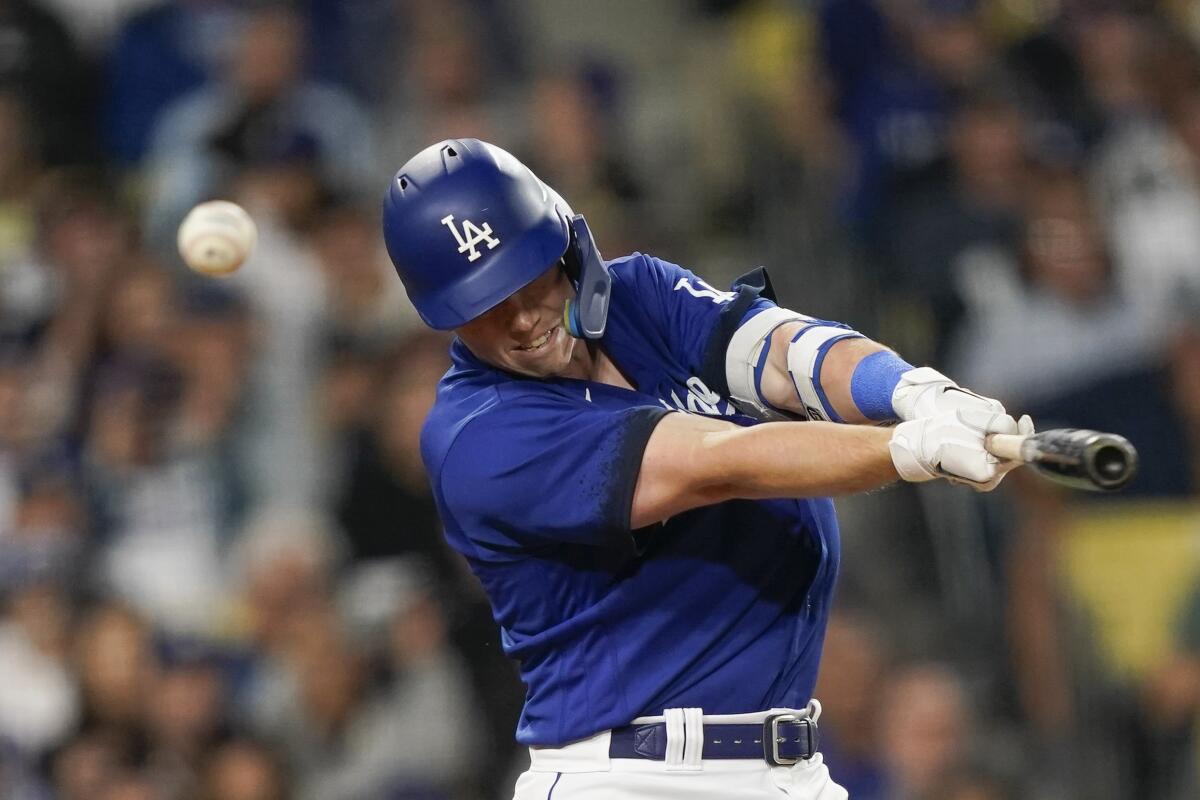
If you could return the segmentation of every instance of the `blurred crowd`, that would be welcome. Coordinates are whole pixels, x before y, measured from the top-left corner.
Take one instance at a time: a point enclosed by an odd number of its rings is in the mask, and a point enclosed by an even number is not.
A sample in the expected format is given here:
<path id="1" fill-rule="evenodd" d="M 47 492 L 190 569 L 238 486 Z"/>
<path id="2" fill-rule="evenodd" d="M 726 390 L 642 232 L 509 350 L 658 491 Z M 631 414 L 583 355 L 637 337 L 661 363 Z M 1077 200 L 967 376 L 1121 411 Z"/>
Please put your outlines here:
<path id="1" fill-rule="evenodd" d="M 716 283 L 766 263 L 785 306 L 847 322 L 1048 426 L 1116 430 L 1141 449 L 1141 474 L 1118 498 L 1067 494 L 1019 472 L 987 498 L 940 486 L 903 487 L 841 502 L 845 559 L 819 687 L 825 760 L 856 800 L 1176 800 L 1200 796 L 1200 201 L 1200 6 L 1191 0 L 134 0 L 0 0 L 0 797 L 27 800 L 487 800 L 506 798 L 526 756 L 511 741 L 523 694 L 475 580 L 443 542 L 416 445 L 449 342 L 420 326 L 381 248 L 377 204 L 389 177 L 417 149 L 447 136 L 481 137 L 513 150 L 587 216 L 606 256 L 642 249 L 689 267 Z M 175 253 L 175 227 L 192 204 L 218 196 L 242 203 L 259 224 L 259 247 L 241 272 L 221 281 L 189 273 Z"/>

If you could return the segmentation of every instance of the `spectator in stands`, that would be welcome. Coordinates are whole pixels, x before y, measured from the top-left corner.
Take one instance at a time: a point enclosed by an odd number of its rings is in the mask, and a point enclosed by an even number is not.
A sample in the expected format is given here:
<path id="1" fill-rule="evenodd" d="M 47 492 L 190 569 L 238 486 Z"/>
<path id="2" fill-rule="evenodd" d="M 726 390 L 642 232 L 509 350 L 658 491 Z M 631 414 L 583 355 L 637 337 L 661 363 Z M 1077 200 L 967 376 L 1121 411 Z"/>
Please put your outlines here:
<path id="1" fill-rule="evenodd" d="M 30 453 L 14 458 L 12 507 L 8 519 L 0 524 L 0 591 L 20 590 L 32 584 L 44 581 L 65 587 L 82 578 L 89 533 L 86 511 L 73 468 L 65 454 L 51 450 Z"/>
<path id="2" fill-rule="evenodd" d="M 154 682 L 146 689 L 150 697 L 146 711 L 146 722 L 148 749 L 145 772 L 168 797 L 189 797 L 196 793 L 207 754 L 223 734 L 227 716 L 225 683 L 218 654 L 205 643 L 193 640 L 166 641 L 159 649 L 162 667 Z"/>
<path id="3" fill-rule="evenodd" d="M 978 293 L 980 284 L 988 287 L 1012 268 L 1008 259 L 1018 235 L 1028 177 L 1025 121 L 1017 105 L 1002 86 L 977 90 L 963 99 L 950 117 L 947 139 L 951 170 L 945 179 L 931 184 L 925 192 L 908 196 L 907 201 L 891 209 L 885 222 L 886 273 L 902 293 L 915 299 L 925 311 L 931 339 L 920 346 L 936 364 L 944 360 L 947 347 L 962 320 L 968 298 Z"/>
<path id="4" fill-rule="evenodd" d="M 30 262 L 20 268 L 24 274 L 16 287 L 19 308 L 12 334 L 27 348 L 24 356 L 27 423 L 40 440 L 64 435 L 80 416 L 83 385 L 97 352 L 101 320 L 111 286 L 133 254 L 133 233 L 107 181 L 93 174 L 72 172 L 57 175 L 40 185 L 37 205 L 35 245 Z"/>
<path id="5" fill-rule="evenodd" d="M 836 770 L 841 785 L 857 800 L 886 800 L 888 787 L 879 742 L 880 693 L 888 664 L 884 643 L 871 621 L 853 613 L 841 612 L 832 616 L 827 630 L 818 685 L 814 693 L 831 709 L 836 708 L 838 713 L 829 715 L 821 729 L 823 755 L 832 772 Z"/>
<path id="6" fill-rule="evenodd" d="M 1195 222 L 1200 219 L 1200 52 L 1195 44 L 1176 32 L 1158 26 L 1144 33 L 1146 53 L 1144 70 L 1148 99 L 1155 102 L 1142 113 L 1123 117 L 1110 126 L 1092 164 L 1092 176 L 1114 261 L 1114 283 L 1123 296 L 1151 315 L 1166 312 L 1180 294 L 1200 292 L 1200 229 Z"/>
<path id="7" fill-rule="evenodd" d="M 224 587 L 219 553 L 221 510 L 217 479 L 206 462 L 179 448 L 181 379 L 178 370 L 166 359 L 126 357 L 107 366 L 99 375 L 86 444 L 86 472 L 97 515 L 97 523 L 106 540 L 98 559 L 105 585 L 159 625 L 173 632 L 201 634 L 211 631 L 214 611 Z"/>
<path id="8" fill-rule="evenodd" d="M 421 425 L 433 402 L 437 382 L 448 366 L 444 337 L 436 334 L 416 333 L 402 341 L 391 360 L 384 363 L 376 376 L 374 412 L 365 427 L 345 429 L 351 455 L 347 482 L 338 501 L 338 514 L 358 559 L 418 553 L 433 564 L 443 579 L 455 579 L 459 567 L 443 540 L 420 455 L 419 440 Z"/>
<path id="9" fill-rule="evenodd" d="M 730 10 L 727 61 L 713 68 L 710 54 L 704 52 L 703 97 L 691 110 L 706 129 L 730 127 L 730 134 L 713 133 L 695 144 L 706 149 L 694 167 L 704 189 L 674 202 L 702 206 L 699 227 L 716 234 L 750 241 L 750 248 L 730 247 L 735 274 L 744 273 L 748 257 L 767 265 L 782 306 L 802 305 L 827 318 L 854 318 L 865 326 L 875 313 L 868 299 L 872 291 L 853 249 L 840 209 L 830 201 L 830 187 L 842 187 L 849 181 L 851 150 L 846 132 L 837 117 L 833 93 L 823 69 L 814 28 L 819 10 L 815 4 L 759 2 L 737 4 Z M 681 185 L 675 179 L 646 183 L 652 207 L 664 206 L 663 191 Z M 685 257 L 701 262 L 710 260 L 709 246 L 703 245 Z M 722 72 L 727 83 L 713 82 L 710 72 Z M 634 83 L 626 76 L 626 90 Z"/>
<path id="10" fill-rule="evenodd" d="M 880 740 L 880 752 L 886 764 L 889 788 L 886 796 L 895 800 L 916 800 L 928 796 L 936 787 L 943 774 L 964 764 L 972 749 L 973 717 L 965 686 L 952 668 L 944 664 L 914 664 L 891 672 L 882 693 Z"/>
<path id="11" fill-rule="evenodd" d="M 141 772 L 130 770 L 121 773 L 107 786 L 100 790 L 98 795 L 101 800 L 166 800 L 166 794 L 158 790 L 151 779 Z"/>
<path id="12" fill-rule="evenodd" d="M 107 733 L 93 732 L 77 736 L 65 745 L 53 758 L 52 776 L 55 795 L 65 800 L 87 800 L 111 782 L 118 771 L 121 754 L 116 738 Z"/>
<path id="13" fill-rule="evenodd" d="M 0 620 L 0 747 L 11 748 L 29 764 L 44 756 L 64 741 L 74 728 L 80 714 L 80 698 L 76 675 L 71 671 L 70 652 L 71 619 L 66 592 L 51 582 L 32 582 L 20 588 L 9 587 L 5 600 L 5 611 Z"/>
<path id="14" fill-rule="evenodd" d="M 300 634 L 314 627 L 312 620 L 329 619 L 336 572 L 343 559 L 344 545 L 338 532 L 322 514 L 291 507 L 257 508 L 239 533 L 229 558 L 230 581 L 236 592 L 234 614 L 250 664 L 248 677 L 240 684 L 234 705 L 239 721 L 270 730 L 276 729 L 294 701 L 297 681 L 296 650 L 304 642 Z"/>
<path id="15" fill-rule="evenodd" d="M 30 116 L 32 109 L 19 93 L 9 89 L 0 91 L 0 263 L 5 266 L 0 272 L 0 311 L 6 316 L 20 313 L 21 292 L 20 273 L 13 274 L 14 263 L 29 257 L 34 235 L 34 200 L 37 181 L 42 175 L 42 163 L 35 138 L 34 123 Z M 10 326 L 0 324 L 0 341 Z"/>
<path id="16" fill-rule="evenodd" d="M 366 347 L 378 350 L 390 347 L 405 333 L 416 328 L 419 321 L 387 256 L 377 231 L 376 210 L 342 202 L 324 209 L 311 238 L 328 298 L 326 317 L 329 336 L 345 342 L 353 341 Z"/>
<path id="17" fill-rule="evenodd" d="M 185 96 L 164 111 L 152 135 L 147 164 L 152 184 L 147 227 L 151 239 L 166 249 L 173 243 L 176 225 L 193 204 L 234 186 L 241 167 L 253 163 L 273 179 L 260 181 L 251 211 L 291 220 L 304 213 L 315 185 L 353 193 L 373 185 L 377 164 L 370 121 L 350 95 L 333 86 L 304 79 L 304 19 L 285 2 L 274 2 L 256 6 L 236 33 L 232 56 L 220 79 Z M 291 197 L 284 189 L 300 190 L 301 197 Z"/>
<path id="18" fill-rule="evenodd" d="M 245 419 L 244 410 L 248 366 L 254 351 L 252 321 L 247 307 L 231 292 L 208 284 L 192 285 L 183 292 L 169 341 L 172 362 L 179 372 L 182 381 L 178 421 L 174 442 L 178 455 L 197 465 L 196 480 L 202 482 L 211 499 L 213 520 L 223 544 L 232 538 L 247 509 L 249 497 L 236 446 Z"/>
<path id="19" fill-rule="evenodd" d="M 1196 580 L 1189 596 L 1183 600 L 1173 624 L 1171 652 L 1144 680 L 1140 693 L 1140 720 L 1144 726 L 1145 743 L 1137 770 L 1145 795 L 1168 800 L 1186 797 L 1200 779 L 1200 770 L 1195 758 L 1195 721 L 1200 711 L 1200 580 Z M 1178 438 L 1189 443 L 1183 450 L 1191 457 L 1191 497 L 1200 489 L 1200 334 L 1194 321 L 1180 330 L 1173 342 L 1169 371 L 1172 404 L 1179 416 L 1182 430 Z"/>
<path id="20" fill-rule="evenodd" d="M 460 767 L 468 752 L 466 730 L 475 704 L 464 668 L 447 642 L 444 616 L 434 598 L 430 577 L 419 563 L 410 559 L 371 562 L 352 571 L 344 584 L 338 605 L 352 639 L 346 644 L 361 658 L 361 681 L 353 707 L 337 735 L 313 765 L 305 789 L 313 798 L 353 798 L 383 793 L 389 796 L 450 797 L 472 777 L 488 778 L 476 768 L 464 770 Z M 314 695 L 308 702 L 310 716 L 321 708 Z M 331 692 L 329 682 L 322 682 L 323 695 Z M 383 678 L 371 680 L 372 671 Z"/>
<path id="21" fill-rule="evenodd" d="M 156 3 L 132 16 L 120 27 L 107 57 L 103 117 L 108 152 L 117 163 L 128 165 L 138 164 L 145 154 L 151 134 L 163 110 L 219 73 L 226 43 L 236 34 L 241 15 L 235 2 L 228 0 L 180 0 L 168 3 Z M 156 76 L 154 81 L 145 80 L 148 73 Z"/>
<path id="22" fill-rule="evenodd" d="M 203 774 L 203 789 L 198 795 L 198 800 L 286 800 L 291 797 L 284 769 L 277 755 L 265 745 L 253 739 L 240 736 L 231 739 L 214 749 L 208 757 Z"/>
<path id="23" fill-rule="evenodd" d="M 97 144 L 95 115 L 97 88 L 91 70 L 62 22 L 50 11 L 29 0 L 3 0 L 0 4 L 0 39 L 6 42 L 7 57 L 0 62 L 0 84 L 14 88 L 29 105 L 40 156 L 50 165 L 79 164 L 95 164 L 102 156 Z"/>
<path id="24" fill-rule="evenodd" d="M 825 4 L 822 11 L 826 59 L 837 87 L 840 115 L 855 148 L 848 214 L 866 239 L 874 235 L 871 225 L 888 205 L 902 204 L 912 191 L 918 191 L 937 176 L 946 152 L 945 126 L 955 95 L 989 77 L 996 68 L 996 56 L 984 34 L 975 0 L 912 0 L 897 3 L 861 2 Z"/>
<path id="25" fill-rule="evenodd" d="M 630 163 L 623 158 L 620 94 L 622 88 L 614 67 L 602 62 L 583 61 L 554 67 L 542 73 L 530 90 L 530 117 L 539 121 L 532 127 L 526 147 L 530 168 L 542 175 L 578 210 L 586 209 L 590 225 L 609 232 L 606 246 L 613 252 L 628 252 L 636 241 L 643 241 L 642 230 L 652 235 L 655 227 L 642 205 L 646 193 Z"/>
<path id="26" fill-rule="evenodd" d="M 496 56 L 506 34 L 503 26 L 486 27 L 485 3 L 469 3 L 462 0 L 447 0 L 437 3 L 417 2 L 405 4 L 402 22 L 407 29 L 407 41 L 391 64 L 390 91 L 379 115 L 383 170 L 395 170 L 425 144 L 445 138 L 470 135 L 485 139 L 519 142 L 526 132 L 526 122 L 521 113 L 520 95 L 504 81 L 504 72 L 498 69 Z"/>
<path id="27" fill-rule="evenodd" d="M 123 605 L 112 603 L 102 603 L 90 609 L 81 622 L 74 641 L 74 662 L 81 681 L 83 701 L 82 731 L 99 732 L 111 737 L 123 757 L 142 746 L 147 698 L 145 690 L 159 675 L 159 663 L 151 641 L 152 631 L 141 617 Z"/>
<path id="28" fill-rule="evenodd" d="M 1191 594 L 1182 605 L 1175 627 L 1171 654 L 1146 680 L 1141 693 L 1147 738 L 1144 767 L 1139 771 L 1148 796 L 1170 800 L 1186 797 L 1190 787 L 1194 789 L 1197 779 L 1195 721 L 1200 711 L 1200 579 Z"/>
<path id="29" fill-rule="evenodd" d="M 1050 170 L 1041 174 L 1030 184 L 1017 261 L 1007 270 L 995 268 L 987 279 L 968 284 L 967 317 L 960 339 L 953 345 L 950 362 L 965 384 L 1002 397 L 1016 408 L 1027 408 L 1051 395 L 1061 395 L 1104 377 L 1130 370 L 1137 365 L 1153 361 L 1162 344 L 1161 319 L 1140 312 L 1114 291 L 1110 257 L 1092 211 L 1080 176 Z"/>

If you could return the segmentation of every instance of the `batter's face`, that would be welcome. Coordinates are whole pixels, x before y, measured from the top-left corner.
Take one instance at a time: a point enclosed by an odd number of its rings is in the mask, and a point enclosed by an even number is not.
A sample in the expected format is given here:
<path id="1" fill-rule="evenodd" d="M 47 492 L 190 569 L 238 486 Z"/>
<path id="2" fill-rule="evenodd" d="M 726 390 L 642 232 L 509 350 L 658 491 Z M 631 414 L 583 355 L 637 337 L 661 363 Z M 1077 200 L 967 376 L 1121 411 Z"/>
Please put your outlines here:
<path id="1" fill-rule="evenodd" d="M 476 356 L 487 363 L 514 373 L 541 378 L 562 375 L 570 365 L 577 341 L 563 327 L 564 305 L 575 292 L 561 267 L 556 263 L 538 278 L 481 316 L 456 329 L 457 335 Z"/>

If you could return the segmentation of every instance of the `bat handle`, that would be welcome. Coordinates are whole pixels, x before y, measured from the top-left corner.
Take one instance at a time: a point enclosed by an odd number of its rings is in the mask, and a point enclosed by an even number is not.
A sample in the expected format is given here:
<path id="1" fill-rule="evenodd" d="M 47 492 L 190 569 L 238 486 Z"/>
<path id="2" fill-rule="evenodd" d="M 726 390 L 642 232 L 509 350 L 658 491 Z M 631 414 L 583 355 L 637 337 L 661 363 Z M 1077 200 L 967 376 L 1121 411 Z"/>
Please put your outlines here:
<path id="1" fill-rule="evenodd" d="M 1023 455 L 1023 446 L 1029 437 L 1025 435 L 1011 434 L 989 434 L 985 440 L 985 448 L 992 454 L 1002 459 L 1028 462 L 1033 454 Z"/>

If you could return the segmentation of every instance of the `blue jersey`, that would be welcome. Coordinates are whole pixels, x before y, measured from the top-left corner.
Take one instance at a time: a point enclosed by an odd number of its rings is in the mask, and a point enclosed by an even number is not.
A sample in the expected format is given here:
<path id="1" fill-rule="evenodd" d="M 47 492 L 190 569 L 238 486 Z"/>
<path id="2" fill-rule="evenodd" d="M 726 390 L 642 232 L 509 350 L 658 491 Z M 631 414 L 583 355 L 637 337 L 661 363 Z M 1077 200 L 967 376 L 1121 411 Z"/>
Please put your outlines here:
<path id="1" fill-rule="evenodd" d="M 519 377 L 482 363 L 458 340 L 452 347 L 453 365 L 439 385 L 437 400 L 422 433 L 422 452 L 449 543 L 465 556 L 489 595 L 506 653 L 517 660 L 528 691 L 516 738 L 525 745 L 561 745 L 672 707 L 702 707 L 706 713 L 735 713 L 806 705 L 814 685 L 839 556 L 837 525 L 830 499 L 730 501 L 688 511 L 645 529 L 629 530 L 632 498 L 644 447 L 657 421 L 672 410 L 724 416 L 742 425 L 755 424 L 729 403 L 724 373 L 725 346 L 737 326 L 772 303 L 748 284 L 717 292 L 687 270 L 643 254 L 610 261 L 613 283 L 607 330 L 598 345 L 631 381 L 635 391 L 578 379 Z"/>

